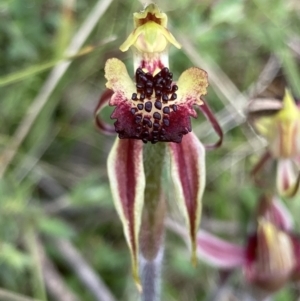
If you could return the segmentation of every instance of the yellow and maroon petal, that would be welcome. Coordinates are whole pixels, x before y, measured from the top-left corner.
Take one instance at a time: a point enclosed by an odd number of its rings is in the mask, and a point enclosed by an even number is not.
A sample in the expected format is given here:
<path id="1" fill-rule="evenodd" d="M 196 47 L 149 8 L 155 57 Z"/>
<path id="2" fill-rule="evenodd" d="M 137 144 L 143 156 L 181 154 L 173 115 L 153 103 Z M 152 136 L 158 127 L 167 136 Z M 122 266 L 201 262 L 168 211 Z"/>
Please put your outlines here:
<path id="1" fill-rule="evenodd" d="M 121 140 L 117 138 L 109 155 L 107 165 L 109 179 L 115 207 L 122 222 L 125 236 L 131 252 L 133 276 L 139 289 L 141 289 L 140 284 L 138 268 L 138 262 L 139 246 L 138 239 L 141 222 L 142 208 L 143 208 L 144 200 L 145 178 L 143 164 L 143 145 L 142 141 L 135 140 L 131 139 Z"/>
<path id="2" fill-rule="evenodd" d="M 257 234 L 249 239 L 247 249 L 247 262 L 245 271 L 247 279 L 251 282 L 268 291 L 273 292 L 281 288 L 289 279 L 295 267 L 294 246 L 291 238 L 288 234 L 280 230 L 274 225 L 267 220 L 261 219 L 258 226 Z"/>
<path id="3" fill-rule="evenodd" d="M 169 146 L 171 162 L 171 175 L 174 186 L 179 207 L 186 221 L 189 231 L 191 241 L 192 255 L 192 259 L 195 263 L 196 258 L 197 238 L 197 232 L 200 222 L 202 206 L 202 197 L 205 185 L 205 150 L 203 146 L 196 136 L 192 132 L 183 137 L 181 144 L 170 143 Z"/>

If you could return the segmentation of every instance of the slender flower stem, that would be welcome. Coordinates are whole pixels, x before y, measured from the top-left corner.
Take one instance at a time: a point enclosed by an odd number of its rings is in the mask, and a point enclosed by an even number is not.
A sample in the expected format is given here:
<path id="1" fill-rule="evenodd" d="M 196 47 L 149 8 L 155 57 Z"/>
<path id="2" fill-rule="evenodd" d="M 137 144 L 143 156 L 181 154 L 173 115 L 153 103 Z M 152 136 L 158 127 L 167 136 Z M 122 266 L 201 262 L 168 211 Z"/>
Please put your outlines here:
<path id="1" fill-rule="evenodd" d="M 163 257 L 164 246 L 163 248 L 165 202 L 161 190 L 161 185 L 163 165 L 165 153 L 165 144 L 161 143 L 152 145 L 146 144 L 144 148 L 144 164 L 146 180 L 145 199 L 142 221 L 142 225 L 140 233 L 140 244 L 141 248 L 140 261 L 140 266 L 142 286 L 143 286 L 142 301 L 159 301 L 160 293 L 160 288 L 161 268 Z"/>
<path id="2" fill-rule="evenodd" d="M 148 260 L 144 258 L 140 254 L 140 264 L 141 278 L 143 290 L 141 298 L 141 301 L 160 301 L 161 279 L 161 273 L 164 251 L 163 246 L 158 252 L 156 256 L 153 260 Z"/>

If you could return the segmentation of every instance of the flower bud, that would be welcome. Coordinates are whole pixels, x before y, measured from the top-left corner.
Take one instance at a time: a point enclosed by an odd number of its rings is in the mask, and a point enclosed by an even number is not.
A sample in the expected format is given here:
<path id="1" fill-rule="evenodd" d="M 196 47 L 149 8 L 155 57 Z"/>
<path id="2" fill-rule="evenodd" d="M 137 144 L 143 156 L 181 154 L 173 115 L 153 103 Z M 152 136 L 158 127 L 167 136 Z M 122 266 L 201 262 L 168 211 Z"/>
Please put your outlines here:
<path id="1" fill-rule="evenodd" d="M 296 104 L 294 99 L 290 92 L 286 89 L 283 101 L 283 108 L 275 114 L 271 116 L 258 118 L 258 119 L 255 123 L 255 127 L 261 135 L 262 135 L 268 140 L 269 144 L 269 149 L 274 158 L 291 158 L 296 156 L 300 154 L 300 111 Z"/>
<path id="2" fill-rule="evenodd" d="M 249 281 L 265 290 L 272 292 L 281 288 L 289 280 L 295 265 L 295 261 L 293 245 L 292 241 L 288 234 L 278 229 L 275 225 L 264 219 L 260 219 L 256 235 L 249 240 L 247 251 L 247 260 L 246 275 Z"/>

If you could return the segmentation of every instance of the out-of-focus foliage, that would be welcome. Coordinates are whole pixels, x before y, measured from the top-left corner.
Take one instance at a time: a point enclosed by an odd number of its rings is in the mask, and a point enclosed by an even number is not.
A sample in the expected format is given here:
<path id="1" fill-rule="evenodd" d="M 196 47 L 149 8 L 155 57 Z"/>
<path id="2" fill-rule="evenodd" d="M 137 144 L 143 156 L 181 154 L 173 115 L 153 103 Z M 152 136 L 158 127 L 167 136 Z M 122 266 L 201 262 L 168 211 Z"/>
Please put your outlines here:
<path id="1" fill-rule="evenodd" d="M 72 63 L 51 94 L 10 163 L 0 183 L 0 288 L 39 299 L 45 299 L 44 282 L 37 271 L 41 268 L 41 262 L 34 253 L 36 241 L 33 237 L 39 237 L 45 251 L 64 281 L 76 294 L 79 300 L 95 300 L 92 294 L 78 279 L 72 269 L 66 265 L 53 240 L 62 239 L 70 241 L 101 277 L 118 300 L 134 300 L 133 285 L 129 283 L 130 261 L 121 226 L 113 207 L 106 172 L 106 159 L 114 137 L 107 137 L 95 131 L 93 123 L 93 111 L 105 85 L 103 68 L 106 58 L 117 57 L 124 61 L 133 74 L 130 51 L 124 54 L 118 50 L 119 45 L 125 40 L 132 27 L 132 13 L 144 7 L 137 1 L 122 1 L 114 0 L 100 19 L 84 45 L 94 47 L 91 52 L 71 59 Z M 212 69 L 213 74 L 208 71 L 212 84 L 207 99 L 216 112 L 226 134 L 225 143 L 221 149 L 207 155 L 207 187 L 204 198 L 202 227 L 231 239 L 241 241 L 245 239 L 247 225 L 251 218 L 259 192 L 249 178 L 248 172 L 263 146 L 245 122 L 243 110 L 247 104 L 250 87 L 255 87 L 262 71 L 271 58 L 277 63 L 271 64 L 271 75 L 279 63 L 279 75 L 286 80 L 296 96 L 300 96 L 299 58 L 300 54 L 300 5 L 298 0 L 216 0 L 175 0 L 158 3 L 168 15 L 173 34 L 182 44 L 183 50 L 170 49 L 170 67 L 176 78 L 184 70 L 193 65 L 204 68 L 203 62 Z M 19 137 L 20 124 L 26 129 L 24 121 L 37 108 L 32 105 L 54 66 L 65 56 L 65 51 L 73 37 L 97 2 L 93 0 L 64 0 L 42 1 L 1 0 L 0 5 L 0 91 L 1 98 L 0 123 L 0 165 L 8 158 L 3 156 Z M 187 249 L 173 234 L 166 232 L 166 257 L 163 270 L 163 300 L 207 300 L 217 287 L 222 275 L 202 262 L 194 269 L 190 263 Z M 201 117 L 193 123 L 195 132 L 205 141 L 214 139 Z M 299 291 L 299 286 L 285 287 L 275 300 L 293 300 Z M 300 202 L 298 197 L 291 206 L 295 215 L 299 212 Z M 168 195 L 170 208 L 177 217 L 172 194 Z M 108 121 L 111 110 L 107 109 L 104 113 Z M 237 275 L 230 286 L 240 282 Z"/>

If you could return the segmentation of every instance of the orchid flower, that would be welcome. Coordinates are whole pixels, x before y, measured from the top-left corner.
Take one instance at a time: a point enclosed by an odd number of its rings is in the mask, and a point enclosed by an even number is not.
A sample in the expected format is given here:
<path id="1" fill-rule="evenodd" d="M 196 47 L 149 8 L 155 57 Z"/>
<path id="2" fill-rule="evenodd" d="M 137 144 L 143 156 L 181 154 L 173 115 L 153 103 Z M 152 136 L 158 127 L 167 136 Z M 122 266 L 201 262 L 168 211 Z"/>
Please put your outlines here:
<path id="1" fill-rule="evenodd" d="M 249 235 L 245 244 L 241 245 L 226 241 L 215 236 L 205 231 L 200 230 L 197 235 L 197 254 L 200 259 L 213 266 L 222 269 L 231 270 L 237 268 L 242 268 L 246 279 L 250 283 L 261 288 L 270 294 L 280 289 L 290 280 L 299 279 L 300 273 L 300 238 L 292 232 L 293 228 L 293 220 L 288 210 L 278 198 L 274 196 L 263 196 L 259 203 L 257 215 L 257 225 L 255 231 Z M 186 235 L 179 225 L 173 226 L 171 227 L 186 240 Z"/>
<path id="2" fill-rule="evenodd" d="M 286 88 L 281 109 L 271 116 L 265 116 L 259 117 L 254 120 L 254 126 L 258 133 L 265 137 L 268 142 L 268 148 L 254 168 L 252 174 L 255 176 L 270 158 L 277 160 L 276 184 L 279 195 L 289 197 L 291 197 L 295 195 L 299 189 L 300 183 L 300 175 L 299 171 L 300 165 L 300 110 L 290 92 Z"/>
<path id="3" fill-rule="evenodd" d="M 131 253 L 133 275 L 137 285 L 141 289 L 139 277 L 139 262 L 155 260 L 162 251 L 164 210 L 165 210 L 163 187 L 165 188 L 161 180 L 162 169 L 165 158 L 170 160 L 171 178 L 173 182 L 178 204 L 186 222 L 191 241 L 193 258 L 196 258 L 196 235 L 200 222 L 201 202 L 205 184 L 205 148 L 192 132 L 190 117 L 198 117 L 194 107 L 198 108 L 209 119 L 220 138 L 216 144 L 205 146 L 212 149 L 222 143 L 222 130 L 210 109 L 202 97 L 207 93 L 207 73 L 200 68 L 192 67 L 182 73 L 177 82 L 173 81 L 173 75 L 168 66 L 168 48 L 170 44 L 178 48 L 182 47 L 167 29 L 167 16 L 159 10 L 156 5 L 151 4 L 142 11 L 134 14 L 134 30 L 120 47 L 120 51 L 126 51 L 131 47 L 134 55 L 134 80 L 129 76 L 125 64 L 117 58 L 108 59 L 105 65 L 106 89 L 102 95 L 95 112 L 96 125 L 103 132 L 109 134 L 119 134 L 108 157 L 107 168 L 115 207 L 122 222 L 125 236 Z M 115 107 L 110 119 L 116 119 L 113 127 L 105 123 L 100 116 L 100 112 L 108 104 Z"/>

